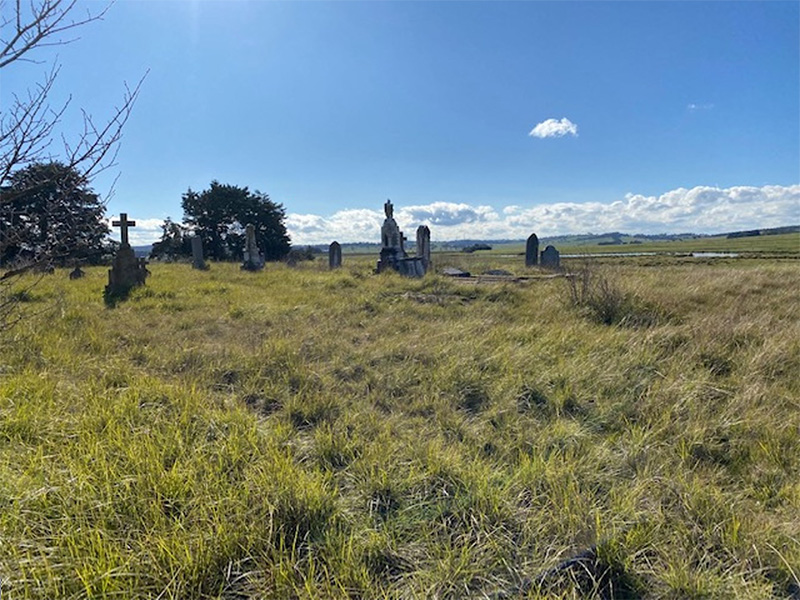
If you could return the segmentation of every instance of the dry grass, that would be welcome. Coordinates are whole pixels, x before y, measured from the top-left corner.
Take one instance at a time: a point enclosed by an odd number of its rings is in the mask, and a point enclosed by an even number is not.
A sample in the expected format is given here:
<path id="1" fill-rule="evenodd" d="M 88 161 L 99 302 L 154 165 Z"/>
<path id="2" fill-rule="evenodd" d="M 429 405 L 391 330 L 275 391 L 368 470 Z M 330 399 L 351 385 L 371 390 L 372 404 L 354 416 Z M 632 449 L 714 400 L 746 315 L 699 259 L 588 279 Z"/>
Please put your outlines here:
<path id="1" fill-rule="evenodd" d="M 421 281 L 370 275 L 368 262 L 350 261 L 344 269 L 330 274 L 319 265 L 273 266 L 253 275 L 224 264 L 199 273 L 184 265 L 153 265 L 149 284 L 113 310 L 102 306 L 103 269 L 89 269 L 86 279 L 70 282 L 62 271 L 40 283 L 26 300 L 36 310 L 4 340 L 0 369 L 0 572 L 8 597 L 243 598 L 406 598 L 505 597 L 784 598 L 800 593 L 800 364 L 800 271 L 794 263 L 623 267 L 603 275 L 632 306 L 655 311 L 659 318 L 630 328 L 623 319 L 606 322 L 572 306 L 564 280 L 478 286 L 431 276 Z M 585 576 L 566 569 L 539 579 L 549 568 L 594 545 L 596 558 Z"/>

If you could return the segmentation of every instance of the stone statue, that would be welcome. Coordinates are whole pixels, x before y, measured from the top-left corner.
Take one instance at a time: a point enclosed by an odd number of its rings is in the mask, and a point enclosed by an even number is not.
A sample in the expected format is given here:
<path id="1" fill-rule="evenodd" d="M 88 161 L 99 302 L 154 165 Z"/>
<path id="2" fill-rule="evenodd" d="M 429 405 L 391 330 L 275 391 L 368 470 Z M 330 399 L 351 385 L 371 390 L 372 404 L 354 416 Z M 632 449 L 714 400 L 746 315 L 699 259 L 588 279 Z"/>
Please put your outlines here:
<path id="1" fill-rule="evenodd" d="M 393 218 L 393 206 L 390 200 L 387 199 L 386 204 L 385 202 L 384 207 L 385 213 L 387 218 Z"/>

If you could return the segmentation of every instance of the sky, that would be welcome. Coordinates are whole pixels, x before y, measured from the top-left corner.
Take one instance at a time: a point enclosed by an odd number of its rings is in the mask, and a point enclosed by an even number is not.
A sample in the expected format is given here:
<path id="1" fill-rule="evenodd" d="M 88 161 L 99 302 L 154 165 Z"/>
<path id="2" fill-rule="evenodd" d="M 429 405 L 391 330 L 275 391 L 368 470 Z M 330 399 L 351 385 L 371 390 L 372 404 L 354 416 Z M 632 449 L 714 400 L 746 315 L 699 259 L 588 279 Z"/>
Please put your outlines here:
<path id="1" fill-rule="evenodd" d="M 164 218 L 182 219 L 181 194 L 207 189 L 212 179 L 262 192 L 285 208 L 287 229 L 295 245 L 379 240 L 385 199 L 393 200 L 397 222 L 410 235 L 420 223 L 430 226 L 433 239 L 517 239 L 573 233 L 620 231 L 631 233 L 711 233 L 800 223 L 800 3 L 775 1 L 457 2 L 202 0 L 116 0 L 102 20 L 82 27 L 75 42 L 37 50 L 34 62 L 15 62 L 0 73 L 0 107 L 40 81 L 53 63 L 61 68 L 52 96 L 53 103 L 72 98 L 59 132 L 69 139 L 79 132 L 82 109 L 99 121 L 121 103 L 126 86 L 145 78 L 122 140 L 115 169 L 93 180 L 94 189 L 104 196 L 117 178 L 106 208 L 109 218 L 125 211 L 138 224 L 129 234 L 134 245 L 156 241 Z M 81 0 L 77 10 L 98 12 L 106 4 Z"/>

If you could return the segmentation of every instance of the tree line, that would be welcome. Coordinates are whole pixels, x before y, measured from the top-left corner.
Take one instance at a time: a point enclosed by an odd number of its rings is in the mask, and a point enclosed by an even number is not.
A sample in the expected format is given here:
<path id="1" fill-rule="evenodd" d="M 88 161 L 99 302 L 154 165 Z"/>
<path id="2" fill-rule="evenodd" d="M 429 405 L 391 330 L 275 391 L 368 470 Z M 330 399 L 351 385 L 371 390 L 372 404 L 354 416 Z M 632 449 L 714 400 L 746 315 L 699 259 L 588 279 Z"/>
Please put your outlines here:
<path id="1" fill-rule="evenodd" d="M 11 174 L 0 191 L 0 245 L 0 265 L 6 268 L 19 264 L 36 262 L 47 256 L 47 265 L 63 266 L 78 260 L 87 263 L 103 262 L 113 253 L 114 243 L 108 238 L 109 230 L 105 214 L 105 204 L 92 188 L 88 178 L 75 167 L 60 162 L 33 163 Z M 266 194 L 243 187 L 212 181 L 208 189 L 198 192 L 190 188 L 182 196 L 183 220 L 179 223 L 167 218 L 163 224 L 161 239 L 152 246 L 151 258 L 174 259 L 191 256 L 191 235 L 202 238 L 206 258 L 214 260 L 242 260 L 245 243 L 245 227 L 250 223 L 254 224 L 257 243 L 266 260 L 280 260 L 290 252 L 290 240 L 285 227 L 285 211 L 283 205 L 273 202 Z"/>

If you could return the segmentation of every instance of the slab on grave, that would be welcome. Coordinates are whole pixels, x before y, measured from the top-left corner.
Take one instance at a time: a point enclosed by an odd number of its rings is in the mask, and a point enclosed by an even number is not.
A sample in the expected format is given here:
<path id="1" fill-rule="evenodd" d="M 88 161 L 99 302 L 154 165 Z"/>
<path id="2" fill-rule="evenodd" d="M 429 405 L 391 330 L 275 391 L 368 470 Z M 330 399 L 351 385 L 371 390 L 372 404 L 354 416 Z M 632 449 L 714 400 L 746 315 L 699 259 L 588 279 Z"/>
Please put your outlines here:
<path id="1" fill-rule="evenodd" d="M 341 267 L 342 261 L 341 246 L 336 240 L 330 244 L 329 249 L 329 268 L 332 270 Z"/>
<path id="2" fill-rule="evenodd" d="M 528 238 L 526 244 L 525 263 L 526 267 L 537 266 L 539 255 L 539 241 L 536 234 L 532 233 Z"/>

